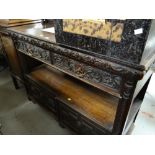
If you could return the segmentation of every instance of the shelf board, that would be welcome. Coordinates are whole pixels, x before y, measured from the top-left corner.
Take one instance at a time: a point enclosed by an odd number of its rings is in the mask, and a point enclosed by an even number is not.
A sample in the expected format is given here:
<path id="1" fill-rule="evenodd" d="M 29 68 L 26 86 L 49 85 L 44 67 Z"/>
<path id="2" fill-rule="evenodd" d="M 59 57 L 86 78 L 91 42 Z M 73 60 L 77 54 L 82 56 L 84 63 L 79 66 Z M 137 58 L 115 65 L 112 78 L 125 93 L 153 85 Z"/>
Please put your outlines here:
<path id="1" fill-rule="evenodd" d="M 45 85 L 50 88 L 57 93 L 58 98 L 63 98 L 63 100 L 66 100 L 68 105 L 69 104 L 75 107 L 74 109 L 79 109 L 88 116 L 89 116 L 101 124 L 105 127 L 111 129 L 113 125 L 117 108 L 117 105 L 119 98 L 115 97 L 111 95 L 82 82 L 71 77 L 59 71 L 54 69 L 47 66 L 43 66 L 39 68 L 38 68 L 30 73 L 29 76 L 30 76 L 36 81 L 40 82 L 40 83 Z"/>

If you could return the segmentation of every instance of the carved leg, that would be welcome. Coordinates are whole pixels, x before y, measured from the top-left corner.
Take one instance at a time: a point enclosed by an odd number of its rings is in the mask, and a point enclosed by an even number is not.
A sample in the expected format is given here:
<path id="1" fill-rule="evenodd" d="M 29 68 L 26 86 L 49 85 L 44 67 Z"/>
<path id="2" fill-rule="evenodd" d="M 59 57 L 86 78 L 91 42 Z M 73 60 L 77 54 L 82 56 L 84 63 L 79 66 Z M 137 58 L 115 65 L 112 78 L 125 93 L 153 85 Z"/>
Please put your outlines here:
<path id="1" fill-rule="evenodd" d="M 27 96 L 28 100 L 31 101 L 33 100 L 31 98 L 28 94 Z M 33 101 L 33 103 L 34 103 L 34 102 Z"/>
<path id="2" fill-rule="evenodd" d="M 116 113 L 116 117 L 114 122 L 113 133 L 114 134 L 123 134 L 124 127 L 126 120 L 126 118 L 128 114 L 128 112 L 130 108 L 131 102 L 133 95 L 136 85 L 136 82 L 132 79 L 133 80 L 129 81 L 126 80 L 123 87 L 122 92 L 122 97 L 119 101 L 117 109 L 118 107 L 118 109 Z"/>
<path id="3" fill-rule="evenodd" d="M 32 101 L 31 97 L 29 93 L 29 88 L 25 82 L 24 84 L 26 90 L 27 96 L 27 97 L 29 101 Z"/>
<path id="4" fill-rule="evenodd" d="M 20 88 L 16 78 L 12 76 L 13 84 L 14 82 L 15 89 L 19 89 Z"/>

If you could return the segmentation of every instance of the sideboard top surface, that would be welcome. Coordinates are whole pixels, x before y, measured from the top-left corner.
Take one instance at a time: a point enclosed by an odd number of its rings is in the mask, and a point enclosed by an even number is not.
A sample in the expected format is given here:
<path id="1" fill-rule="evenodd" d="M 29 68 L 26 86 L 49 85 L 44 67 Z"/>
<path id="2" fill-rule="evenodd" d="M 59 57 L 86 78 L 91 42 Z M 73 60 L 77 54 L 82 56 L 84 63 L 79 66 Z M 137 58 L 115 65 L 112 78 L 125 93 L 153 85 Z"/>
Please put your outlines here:
<path id="1" fill-rule="evenodd" d="M 9 30 L 15 31 L 15 32 L 30 36 L 43 40 L 50 41 L 48 42 L 56 43 L 55 34 L 51 32 L 47 31 L 44 30 L 51 28 L 54 28 L 54 25 L 51 23 L 46 24 L 38 23 L 34 23 L 36 24 L 32 24 L 20 26 L 9 28 Z"/>

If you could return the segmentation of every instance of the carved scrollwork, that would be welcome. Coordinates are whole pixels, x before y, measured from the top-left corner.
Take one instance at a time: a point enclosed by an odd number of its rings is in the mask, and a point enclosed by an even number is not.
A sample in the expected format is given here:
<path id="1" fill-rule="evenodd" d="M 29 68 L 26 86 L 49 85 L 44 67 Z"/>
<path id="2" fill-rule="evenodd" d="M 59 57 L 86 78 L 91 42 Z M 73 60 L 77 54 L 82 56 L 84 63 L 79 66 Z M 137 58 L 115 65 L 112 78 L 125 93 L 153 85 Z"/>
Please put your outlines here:
<path id="1" fill-rule="evenodd" d="M 79 62 L 68 58 L 57 54 L 53 54 L 53 63 L 54 65 L 59 67 L 72 74 L 74 74 L 79 77 L 94 83 L 97 83 L 102 85 L 106 85 L 114 89 L 120 90 L 121 77 L 112 74 L 101 70 L 96 68 L 94 68 L 85 64 Z"/>
<path id="2" fill-rule="evenodd" d="M 50 55 L 49 51 L 46 50 L 39 47 L 35 46 L 31 44 L 20 41 L 15 41 L 14 44 L 15 42 L 16 49 L 17 49 L 22 52 L 26 52 L 25 53 L 33 56 L 37 58 L 41 58 L 39 59 L 46 61 L 50 63 Z"/>
<path id="3" fill-rule="evenodd" d="M 124 88 L 123 95 L 122 95 L 125 100 L 126 98 L 126 100 L 130 98 L 134 84 L 133 82 L 129 81 L 127 81 L 124 86 Z"/>

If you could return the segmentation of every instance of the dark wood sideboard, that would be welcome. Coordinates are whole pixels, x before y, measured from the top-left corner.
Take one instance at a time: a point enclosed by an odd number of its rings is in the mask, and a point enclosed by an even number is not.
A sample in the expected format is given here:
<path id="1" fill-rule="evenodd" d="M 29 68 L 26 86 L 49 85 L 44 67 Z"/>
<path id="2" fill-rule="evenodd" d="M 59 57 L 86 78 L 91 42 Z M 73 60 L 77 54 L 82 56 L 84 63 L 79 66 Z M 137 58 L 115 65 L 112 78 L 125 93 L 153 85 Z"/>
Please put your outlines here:
<path id="1" fill-rule="evenodd" d="M 20 66 L 21 71 L 19 75 L 23 82 L 27 91 L 28 97 L 31 100 L 46 106 L 55 114 L 56 118 L 62 127 L 69 127 L 74 130 L 78 134 L 126 134 L 132 125 L 133 125 L 142 102 L 148 85 L 152 74 L 150 67 L 153 63 L 155 59 L 153 50 L 149 53 L 149 57 L 146 56 L 142 64 L 126 63 L 117 59 L 111 59 L 86 52 L 81 52 L 81 49 L 77 49 L 65 46 L 62 45 L 56 42 L 55 35 L 51 28 L 55 27 L 54 26 L 52 21 L 49 25 L 38 23 L 4 29 L 1 33 L 5 37 L 9 37 L 12 43 L 11 45 L 15 51 L 19 63 L 12 62 L 16 69 Z M 10 63 L 15 60 L 12 56 Z"/>

